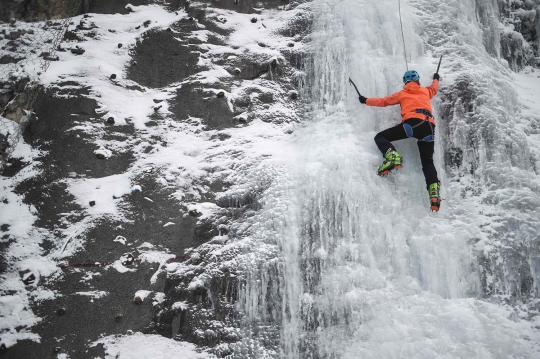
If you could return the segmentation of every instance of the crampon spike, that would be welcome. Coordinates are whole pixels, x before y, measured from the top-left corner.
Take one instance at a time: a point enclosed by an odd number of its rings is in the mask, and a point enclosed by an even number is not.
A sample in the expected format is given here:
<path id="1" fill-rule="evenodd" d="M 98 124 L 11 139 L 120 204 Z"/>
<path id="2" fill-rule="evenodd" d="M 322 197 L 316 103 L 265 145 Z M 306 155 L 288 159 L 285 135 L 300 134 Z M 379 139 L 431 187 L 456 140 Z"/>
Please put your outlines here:
<path id="1" fill-rule="evenodd" d="M 430 205 L 431 211 L 438 212 L 440 208 L 440 203 L 441 199 L 439 198 L 431 198 L 431 207 Z"/>

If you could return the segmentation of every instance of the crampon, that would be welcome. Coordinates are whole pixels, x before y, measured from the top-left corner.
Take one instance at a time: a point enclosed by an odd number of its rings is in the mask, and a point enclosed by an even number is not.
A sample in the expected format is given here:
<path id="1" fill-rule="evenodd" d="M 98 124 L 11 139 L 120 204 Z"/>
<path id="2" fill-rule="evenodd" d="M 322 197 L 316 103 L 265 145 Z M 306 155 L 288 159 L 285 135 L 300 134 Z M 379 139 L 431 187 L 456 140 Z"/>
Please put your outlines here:
<path id="1" fill-rule="evenodd" d="M 389 174 L 393 170 L 402 168 L 402 159 L 398 152 L 390 148 L 384 155 L 385 159 L 379 168 L 377 172 L 379 176 L 385 176 Z"/>
<path id="2" fill-rule="evenodd" d="M 387 168 L 382 171 L 378 171 L 378 175 L 382 177 L 386 176 L 393 170 L 398 170 L 402 168 L 403 167 L 400 163 L 399 165 L 392 166 Z"/>
<path id="3" fill-rule="evenodd" d="M 441 202 L 440 198 L 434 197 L 432 198 L 430 198 L 430 205 L 431 211 L 433 211 L 438 212 L 440 208 L 440 202 Z"/>

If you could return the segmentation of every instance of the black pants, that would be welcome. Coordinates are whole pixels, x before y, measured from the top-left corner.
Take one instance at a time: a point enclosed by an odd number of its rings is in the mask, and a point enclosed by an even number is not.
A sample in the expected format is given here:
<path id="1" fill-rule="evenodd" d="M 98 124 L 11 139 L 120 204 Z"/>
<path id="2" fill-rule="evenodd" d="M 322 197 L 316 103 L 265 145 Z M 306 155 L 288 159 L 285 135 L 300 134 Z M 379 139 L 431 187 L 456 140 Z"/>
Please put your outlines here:
<path id="1" fill-rule="evenodd" d="M 426 182 L 427 187 L 433 183 L 438 182 L 437 172 L 433 162 L 434 146 L 434 142 L 430 142 L 418 141 L 417 143 L 420 154 L 421 163 Z M 384 154 L 390 149 L 396 150 L 395 149 L 391 142 L 408 138 L 402 123 L 400 124 L 380 132 L 376 135 L 374 139 L 380 151 Z M 413 129 L 413 137 L 420 140 L 426 137 L 426 136 L 434 134 L 435 126 L 426 121 L 414 118 L 404 121 L 412 127 L 419 124 L 421 124 Z"/>

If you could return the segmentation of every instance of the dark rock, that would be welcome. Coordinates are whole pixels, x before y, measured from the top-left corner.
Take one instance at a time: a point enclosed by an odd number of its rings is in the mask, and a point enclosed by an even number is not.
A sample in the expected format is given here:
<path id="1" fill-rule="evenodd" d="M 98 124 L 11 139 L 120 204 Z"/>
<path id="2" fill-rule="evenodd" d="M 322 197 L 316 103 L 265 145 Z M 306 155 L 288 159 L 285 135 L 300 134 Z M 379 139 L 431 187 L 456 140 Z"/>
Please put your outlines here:
<path id="1" fill-rule="evenodd" d="M 136 26 L 135 29 L 138 29 L 136 30 L 140 29 L 141 26 L 139 25 L 140 26 Z"/>
<path id="2" fill-rule="evenodd" d="M 74 31 L 69 30 L 65 32 L 64 36 L 64 40 L 71 41 L 76 41 L 80 42 L 83 41 L 83 38 L 82 38 Z"/>
<path id="3" fill-rule="evenodd" d="M 53 349 L 54 353 L 60 353 L 61 349 L 61 347 L 54 347 Z"/>
<path id="4" fill-rule="evenodd" d="M 0 58 L 0 65 L 5 64 L 16 63 L 24 59 L 25 58 L 16 58 L 10 55 L 5 55 L 1 57 Z"/>
<path id="5" fill-rule="evenodd" d="M 19 31 L 15 31 L 11 32 L 9 37 L 10 37 L 11 40 L 16 40 L 20 38 L 21 36 L 21 32 Z"/>
<path id="6" fill-rule="evenodd" d="M 59 57 L 57 56 L 50 56 L 46 55 L 48 56 L 44 56 L 44 60 L 49 61 L 59 61 Z"/>
<path id="7" fill-rule="evenodd" d="M 66 309 L 62 307 L 60 308 L 58 308 L 57 311 L 56 311 L 58 315 L 62 315 L 66 314 Z"/>
<path id="8" fill-rule="evenodd" d="M 134 303 L 138 305 L 142 303 L 143 301 L 141 297 L 140 296 L 136 296 L 133 301 Z"/>
<path id="9" fill-rule="evenodd" d="M 3 170 L 2 175 L 6 177 L 12 177 L 16 175 L 21 170 L 27 166 L 28 164 L 27 162 L 23 162 L 21 158 L 9 158 L 7 162 L 9 163 L 9 166 L 5 166 Z M 8 201 L 5 197 L 2 202 L 6 203 L 7 205 Z"/>
<path id="10" fill-rule="evenodd" d="M 117 313 L 115 316 L 115 321 L 117 322 L 121 321 L 121 320 L 123 316 L 121 313 Z"/>
<path id="11" fill-rule="evenodd" d="M 9 146 L 9 144 L 7 136 L 0 134 L 0 156 L 2 156 L 6 153 Z M 2 108 L 4 107 L 3 105 Z"/>
<path id="12" fill-rule="evenodd" d="M 84 18 L 88 18 L 91 16 L 87 14 L 86 14 L 82 17 Z"/>
<path id="13" fill-rule="evenodd" d="M 271 60 L 270 65 L 273 69 L 277 68 L 278 64 L 277 58 L 276 60 L 275 58 Z"/>
<path id="14" fill-rule="evenodd" d="M 124 266 L 130 266 L 134 264 L 135 260 L 134 256 L 130 253 L 127 253 L 123 255 L 122 256 L 120 259 L 121 264 Z"/>
<path id="15" fill-rule="evenodd" d="M 158 103 L 164 102 L 162 101 L 164 100 L 157 99 L 153 99 L 153 102 L 157 104 Z"/>
<path id="16" fill-rule="evenodd" d="M 31 285 L 35 283 L 36 279 L 35 275 L 32 273 L 25 273 L 22 280 L 25 285 Z"/>
<path id="17" fill-rule="evenodd" d="M 117 75 L 115 74 L 111 74 L 110 77 L 111 80 L 113 80 L 117 78 Z"/>
<path id="18" fill-rule="evenodd" d="M 223 225 L 219 225 L 218 227 L 219 235 L 222 236 L 227 235 L 229 232 L 229 230 L 227 226 Z"/>
<path id="19" fill-rule="evenodd" d="M 116 33 L 116 30 L 112 29 L 108 29 L 108 32 L 112 33 Z"/>
<path id="20" fill-rule="evenodd" d="M 81 55 L 84 54 L 85 50 L 79 47 L 75 47 L 77 48 L 72 48 L 71 51 L 73 54 Z"/>
<path id="21" fill-rule="evenodd" d="M 289 92 L 289 97 L 291 100 L 295 100 L 298 99 L 298 92 L 293 90 Z"/>
<path id="22" fill-rule="evenodd" d="M 16 92 L 23 92 L 30 81 L 30 79 L 26 77 L 26 78 L 17 79 L 13 86 L 13 88 L 15 91 Z"/>
<path id="23" fill-rule="evenodd" d="M 224 98 L 225 96 L 225 92 L 223 91 L 219 91 L 216 96 L 219 98 Z"/>
<path id="24" fill-rule="evenodd" d="M 160 110 L 159 109 L 163 106 L 161 105 L 159 106 L 154 107 L 154 111 L 156 112 Z"/>
<path id="25" fill-rule="evenodd" d="M 118 46 L 118 48 L 122 48 L 123 44 L 121 43 L 119 43 Z"/>
<path id="26" fill-rule="evenodd" d="M 115 122 L 114 118 L 113 117 L 109 117 L 106 122 L 109 124 L 114 124 Z"/>
<path id="27" fill-rule="evenodd" d="M 152 20 L 148 20 L 144 22 L 143 25 L 143 26 L 147 28 L 148 27 L 150 26 L 152 22 L 150 21 Z"/>
<path id="28" fill-rule="evenodd" d="M 252 23 L 255 23 L 259 20 L 255 17 L 253 17 L 251 20 Z"/>
<path id="29" fill-rule="evenodd" d="M 194 209 L 193 209 L 188 211 L 188 214 L 193 217 L 198 217 L 202 216 L 202 212 L 201 214 L 198 210 Z"/>
<path id="30" fill-rule="evenodd" d="M 100 153 L 97 153 L 96 156 L 98 159 L 104 159 L 106 158 L 104 154 Z"/>
<path id="31" fill-rule="evenodd" d="M 228 134 L 224 133 L 219 133 L 215 135 L 213 135 L 211 136 L 211 140 L 218 139 L 221 141 L 223 141 L 232 137 Z"/>
<path id="32" fill-rule="evenodd" d="M 289 47 L 294 47 L 295 45 L 295 43 L 294 42 L 290 42 L 286 45 Z"/>
<path id="33" fill-rule="evenodd" d="M 8 224 L 3 224 L 0 226 L 0 230 L 3 232 L 7 232 L 9 229 L 10 225 Z"/>
<path id="34" fill-rule="evenodd" d="M 132 53 L 133 60 L 132 65 L 127 70 L 127 78 L 136 82 L 143 86 L 158 88 L 164 87 L 172 83 L 179 82 L 201 70 L 198 64 L 200 53 L 193 51 L 191 47 L 179 44 L 174 33 L 165 31 L 151 31 L 144 35 L 142 41 L 138 41 Z"/>
<path id="35" fill-rule="evenodd" d="M 209 97 L 207 93 L 211 90 L 205 90 L 194 84 L 183 86 L 177 90 L 175 98 L 172 99 L 169 109 L 176 115 L 179 120 L 187 120 L 191 117 L 199 117 L 208 130 L 229 128 L 234 126 L 233 118 L 233 114 L 226 101 L 221 100 L 216 97 Z"/>
<path id="36" fill-rule="evenodd" d="M 96 202 L 94 201 L 90 201 L 89 204 L 91 207 L 95 206 Z"/>
<path id="37" fill-rule="evenodd" d="M 261 93 L 258 97 L 258 100 L 263 103 L 268 104 L 273 103 L 274 101 L 274 96 L 272 92 L 263 92 L 265 93 Z"/>

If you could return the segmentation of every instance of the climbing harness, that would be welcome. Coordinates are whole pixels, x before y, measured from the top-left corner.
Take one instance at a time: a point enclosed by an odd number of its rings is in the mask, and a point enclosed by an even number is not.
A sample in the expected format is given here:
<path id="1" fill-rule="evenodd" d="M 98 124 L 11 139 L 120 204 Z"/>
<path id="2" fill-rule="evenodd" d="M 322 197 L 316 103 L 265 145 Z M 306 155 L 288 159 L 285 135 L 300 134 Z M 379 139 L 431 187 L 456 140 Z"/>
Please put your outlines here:
<path id="1" fill-rule="evenodd" d="M 426 122 L 428 122 L 430 126 L 432 134 L 427 136 L 422 139 L 418 140 L 420 141 L 427 142 L 434 142 L 435 140 L 435 135 L 433 125 L 429 120 L 429 119 L 434 117 L 433 116 L 429 110 L 422 109 L 418 109 L 414 111 L 414 112 L 425 115 L 427 117 L 419 123 L 413 126 L 410 125 L 406 123 L 403 123 L 403 127 L 408 138 L 413 137 L 414 128 L 418 127 Z"/>
<path id="2" fill-rule="evenodd" d="M 400 23 L 402 38 L 403 42 L 404 56 L 405 61 L 407 70 L 409 70 L 408 65 L 406 48 L 404 35 L 402 19 L 401 10 L 401 0 L 398 0 L 399 11 Z"/>

